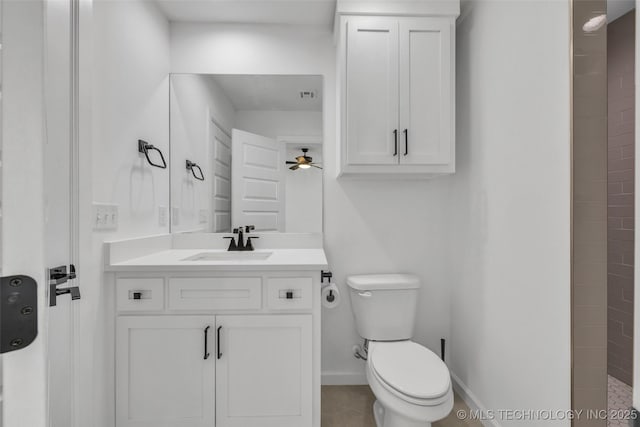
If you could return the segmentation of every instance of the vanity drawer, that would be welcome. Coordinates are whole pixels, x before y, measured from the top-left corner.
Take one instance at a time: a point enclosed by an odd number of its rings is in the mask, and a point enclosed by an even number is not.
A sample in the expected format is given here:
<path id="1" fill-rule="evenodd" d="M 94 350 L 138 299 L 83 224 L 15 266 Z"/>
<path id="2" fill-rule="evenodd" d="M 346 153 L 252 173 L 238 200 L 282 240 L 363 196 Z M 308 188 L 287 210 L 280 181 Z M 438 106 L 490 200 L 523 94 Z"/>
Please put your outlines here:
<path id="1" fill-rule="evenodd" d="M 162 311 L 164 308 L 164 278 L 118 278 L 116 282 L 116 302 L 117 310 L 121 312 L 126 311 Z"/>
<path id="2" fill-rule="evenodd" d="M 262 305 L 262 277 L 211 277 L 207 278 L 169 278 L 169 308 L 173 310 L 193 310 L 260 309 Z"/>
<path id="3" fill-rule="evenodd" d="M 312 308 L 312 297 L 313 281 L 311 277 L 283 277 L 281 278 L 273 277 L 267 279 L 267 299 L 266 304 L 268 309 L 291 309 L 304 310 Z"/>

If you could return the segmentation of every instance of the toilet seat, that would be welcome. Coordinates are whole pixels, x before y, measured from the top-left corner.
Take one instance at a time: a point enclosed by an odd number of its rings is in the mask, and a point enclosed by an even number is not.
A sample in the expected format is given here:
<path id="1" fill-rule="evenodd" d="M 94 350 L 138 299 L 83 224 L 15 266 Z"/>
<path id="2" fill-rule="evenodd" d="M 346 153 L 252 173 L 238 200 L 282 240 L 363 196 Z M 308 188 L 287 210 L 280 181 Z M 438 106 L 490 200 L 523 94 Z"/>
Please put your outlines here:
<path id="1" fill-rule="evenodd" d="M 414 342 L 408 341 L 384 342 L 371 342 L 368 355 L 371 371 L 379 382 L 390 392 L 404 400 L 415 404 L 429 406 L 438 404 L 446 397 L 451 387 L 451 380 L 447 366 L 440 358 L 428 349 Z"/>

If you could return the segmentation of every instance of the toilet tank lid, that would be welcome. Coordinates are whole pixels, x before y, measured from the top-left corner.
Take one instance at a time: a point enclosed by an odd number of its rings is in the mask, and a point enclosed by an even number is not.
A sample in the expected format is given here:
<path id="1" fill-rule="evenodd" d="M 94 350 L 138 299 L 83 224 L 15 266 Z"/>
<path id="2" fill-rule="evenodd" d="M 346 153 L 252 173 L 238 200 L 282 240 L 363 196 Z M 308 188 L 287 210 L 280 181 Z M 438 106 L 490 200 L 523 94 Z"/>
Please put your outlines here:
<path id="1" fill-rule="evenodd" d="M 347 285 L 351 288 L 358 291 L 377 290 L 408 289 L 416 289 L 420 288 L 420 281 L 417 276 L 410 274 L 373 274 L 371 275 L 355 275 L 347 277 Z"/>

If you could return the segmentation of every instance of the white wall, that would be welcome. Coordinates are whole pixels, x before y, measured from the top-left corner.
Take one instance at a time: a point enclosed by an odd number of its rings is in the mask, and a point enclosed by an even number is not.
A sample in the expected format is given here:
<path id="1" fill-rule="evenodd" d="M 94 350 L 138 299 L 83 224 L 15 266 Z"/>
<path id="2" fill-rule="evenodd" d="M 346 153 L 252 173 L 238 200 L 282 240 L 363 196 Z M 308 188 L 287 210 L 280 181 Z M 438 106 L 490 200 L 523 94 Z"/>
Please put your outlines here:
<path id="1" fill-rule="evenodd" d="M 112 312 L 112 290 L 103 286 L 103 264 L 102 249 L 104 240 L 168 233 L 170 226 L 158 226 L 158 206 L 169 206 L 169 171 L 151 167 L 137 150 L 137 139 L 143 139 L 160 148 L 168 161 L 169 154 L 169 24 L 154 3 L 142 0 L 115 1 L 105 0 L 94 0 L 93 11 L 93 102 L 92 109 L 93 125 L 92 160 L 93 202 L 112 203 L 119 205 L 119 229 L 114 232 L 93 232 L 92 265 L 83 264 L 83 304 L 93 305 L 94 310 L 86 310 L 96 317 L 85 321 L 95 323 L 94 385 L 96 392 L 94 418 L 96 426 L 114 426 L 113 382 L 113 323 L 108 319 Z"/>
<path id="2" fill-rule="evenodd" d="M 208 76 L 196 74 L 181 74 L 171 76 L 171 176 L 172 232 L 193 231 L 211 231 L 213 180 L 213 139 L 211 123 L 212 118 L 228 132 L 233 126 L 235 111 L 230 101 L 216 82 Z M 196 180 L 184 164 L 187 158 L 200 166 L 205 176 L 205 181 Z M 201 211 L 205 212 L 206 223 L 200 223 Z"/>
<path id="3" fill-rule="evenodd" d="M 465 4 L 457 30 L 457 172 L 450 180 L 451 205 L 448 220 L 449 237 L 448 282 L 451 289 L 451 370 L 486 408 L 565 409 L 570 408 L 570 143 L 569 3 L 565 2 L 522 1 L 476 1 Z M 501 425 L 540 425 L 540 420 L 518 421 L 502 420 Z M 570 425 L 569 421 L 548 421 L 544 425 Z"/>
<path id="4" fill-rule="evenodd" d="M 336 181 L 337 136 L 336 109 L 336 61 L 332 35 L 329 31 L 291 27 L 173 23 L 171 43 L 172 72 L 232 74 L 312 74 L 324 77 L 324 188 L 324 220 L 325 248 L 334 278 L 345 293 L 345 277 L 350 274 L 402 271 L 416 273 L 424 280 L 424 287 L 421 297 L 416 339 L 439 352 L 439 337 L 448 337 L 449 323 L 449 303 L 447 285 L 444 280 L 444 248 L 446 233 L 442 226 L 446 213 L 443 201 L 446 197 L 446 184 L 440 180 L 425 182 L 414 181 L 398 182 Z M 325 381 L 351 383 L 364 382 L 364 363 L 352 357 L 351 346 L 360 341 L 356 333 L 348 298 L 345 294 L 344 303 L 336 309 L 323 311 L 322 369 Z"/>
<path id="5" fill-rule="evenodd" d="M 304 232 L 322 232 L 322 170 L 315 168 L 311 168 L 307 170 L 287 171 L 285 185 L 285 216 L 286 220 L 285 232 L 299 233 Z M 309 137 L 314 135 L 322 139 L 322 112 L 306 111 L 264 111 L 238 110 L 236 116 L 236 128 L 272 138 L 285 137 L 293 143 L 295 136 Z M 300 147 L 306 147 L 310 149 L 309 155 L 317 163 L 322 163 L 322 145 L 316 144 L 309 145 L 301 142 L 288 144 L 287 151 L 287 160 L 293 160 L 302 154 Z"/>
<path id="6" fill-rule="evenodd" d="M 306 111 L 295 111 L 237 110 L 236 121 L 235 127 L 239 129 L 258 134 L 274 139 L 280 136 L 322 136 L 322 112 Z"/>

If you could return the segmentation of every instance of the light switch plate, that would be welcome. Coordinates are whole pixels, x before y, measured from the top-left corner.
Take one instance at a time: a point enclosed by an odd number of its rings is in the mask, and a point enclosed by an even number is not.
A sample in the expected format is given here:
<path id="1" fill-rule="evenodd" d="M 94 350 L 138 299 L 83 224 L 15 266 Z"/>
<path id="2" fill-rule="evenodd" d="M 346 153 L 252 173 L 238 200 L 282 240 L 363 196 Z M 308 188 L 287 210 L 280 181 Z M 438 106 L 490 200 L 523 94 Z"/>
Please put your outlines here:
<path id="1" fill-rule="evenodd" d="M 208 221 L 208 211 L 205 209 L 200 209 L 199 212 L 199 224 L 206 224 Z"/>
<path id="2" fill-rule="evenodd" d="M 117 230 L 118 226 L 118 205 L 111 204 L 93 203 L 93 230 Z"/>
<path id="3" fill-rule="evenodd" d="M 172 226 L 178 226 L 180 222 L 180 217 L 179 219 L 180 213 L 180 209 L 176 207 L 173 207 L 171 210 L 171 222 Z"/>
<path id="4" fill-rule="evenodd" d="M 167 226 L 168 222 L 168 208 L 164 206 L 160 206 L 158 209 L 158 226 L 163 227 Z"/>

